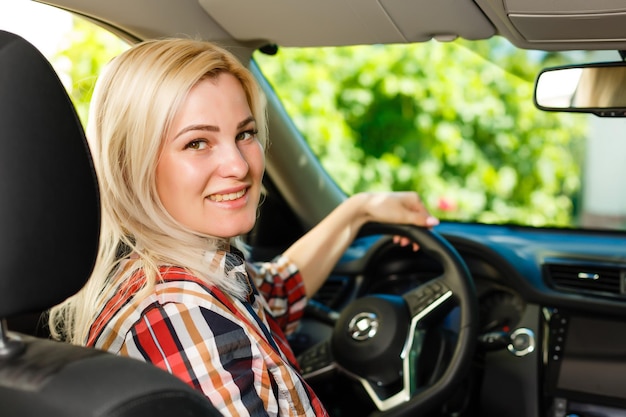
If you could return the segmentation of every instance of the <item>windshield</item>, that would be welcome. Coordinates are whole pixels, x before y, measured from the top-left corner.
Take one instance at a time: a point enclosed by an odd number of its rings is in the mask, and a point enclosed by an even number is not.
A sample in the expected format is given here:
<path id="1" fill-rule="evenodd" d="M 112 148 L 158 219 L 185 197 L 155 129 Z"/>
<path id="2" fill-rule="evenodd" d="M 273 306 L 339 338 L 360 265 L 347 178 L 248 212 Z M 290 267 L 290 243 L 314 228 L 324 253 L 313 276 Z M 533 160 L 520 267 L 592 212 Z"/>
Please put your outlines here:
<path id="1" fill-rule="evenodd" d="M 411 45 L 364 46 L 333 48 L 281 48 L 273 57 L 256 52 L 255 60 L 275 90 L 300 131 L 327 171 L 347 194 L 368 190 L 418 190 L 432 212 L 444 220 L 521 225 L 538 227 L 624 229 L 626 216 L 626 190 L 619 181 L 626 176 L 626 143 L 623 139 L 626 119 L 606 119 L 587 114 L 542 112 L 534 107 L 533 100 L 534 80 L 541 68 L 568 63 L 618 59 L 617 52 L 595 55 L 579 51 L 561 53 L 519 50 L 500 37 L 486 41 L 431 42 Z"/>

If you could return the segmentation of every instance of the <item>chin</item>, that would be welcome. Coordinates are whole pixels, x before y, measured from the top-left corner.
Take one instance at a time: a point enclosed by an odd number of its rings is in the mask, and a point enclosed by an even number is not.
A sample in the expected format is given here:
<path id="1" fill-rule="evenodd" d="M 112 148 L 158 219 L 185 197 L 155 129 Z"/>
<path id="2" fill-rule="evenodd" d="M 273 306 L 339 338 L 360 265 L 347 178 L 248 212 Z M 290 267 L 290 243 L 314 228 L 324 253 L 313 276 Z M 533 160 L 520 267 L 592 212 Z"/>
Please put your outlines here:
<path id="1" fill-rule="evenodd" d="M 240 236 L 249 233 L 255 225 L 254 221 L 250 222 L 246 222 L 245 226 L 243 223 L 239 223 L 231 228 L 225 228 L 223 227 L 217 230 L 207 231 L 207 234 L 224 239 L 228 239 Z"/>

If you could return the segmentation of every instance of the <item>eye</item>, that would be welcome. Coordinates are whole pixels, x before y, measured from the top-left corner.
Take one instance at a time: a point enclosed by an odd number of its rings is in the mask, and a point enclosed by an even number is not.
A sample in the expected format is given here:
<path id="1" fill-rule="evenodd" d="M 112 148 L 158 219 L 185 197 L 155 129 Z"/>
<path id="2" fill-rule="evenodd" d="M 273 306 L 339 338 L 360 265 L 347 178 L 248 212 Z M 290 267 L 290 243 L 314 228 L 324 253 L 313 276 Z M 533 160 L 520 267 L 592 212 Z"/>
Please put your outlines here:
<path id="1" fill-rule="evenodd" d="M 258 133 L 258 129 L 251 129 L 242 132 L 237 135 L 236 138 L 237 141 L 241 141 L 249 139 L 254 139 Z"/>
<path id="2" fill-rule="evenodd" d="M 204 149 L 208 146 L 207 145 L 206 141 L 198 139 L 194 140 L 193 140 L 186 144 L 184 149 L 200 150 Z"/>

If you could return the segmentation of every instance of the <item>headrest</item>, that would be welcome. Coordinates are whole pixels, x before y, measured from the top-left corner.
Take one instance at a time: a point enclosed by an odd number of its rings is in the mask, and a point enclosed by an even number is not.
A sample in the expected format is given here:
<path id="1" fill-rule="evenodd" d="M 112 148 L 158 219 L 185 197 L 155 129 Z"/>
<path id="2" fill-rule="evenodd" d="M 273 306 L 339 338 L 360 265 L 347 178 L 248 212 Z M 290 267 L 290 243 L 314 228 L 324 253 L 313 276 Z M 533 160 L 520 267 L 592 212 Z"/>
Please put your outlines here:
<path id="1" fill-rule="evenodd" d="M 21 37 L 0 30 L 0 318 L 44 310 L 64 300 L 79 290 L 87 280 L 95 262 L 100 226 L 100 207 L 96 176 L 82 126 L 67 93 L 49 62 L 37 49 Z"/>

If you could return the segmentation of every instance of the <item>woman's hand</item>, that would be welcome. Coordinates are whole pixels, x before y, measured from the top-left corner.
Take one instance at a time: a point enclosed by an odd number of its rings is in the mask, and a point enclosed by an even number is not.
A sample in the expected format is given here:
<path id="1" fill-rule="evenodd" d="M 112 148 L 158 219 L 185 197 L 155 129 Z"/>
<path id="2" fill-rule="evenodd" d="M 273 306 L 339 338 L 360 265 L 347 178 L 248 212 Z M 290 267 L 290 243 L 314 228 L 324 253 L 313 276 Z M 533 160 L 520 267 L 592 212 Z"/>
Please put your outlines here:
<path id="1" fill-rule="evenodd" d="M 352 198 L 361 200 L 362 214 L 365 221 L 363 223 L 371 221 L 374 222 L 389 223 L 410 224 L 430 228 L 439 224 L 439 220 L 430 214 L 417 193 L 413 192 L 380 192 L 376 193 L 362 193 L 356 195 Z M 394 236 L 393 241 L 401 246 L 405 246 L 412 245 L 412 250 L 417 251 L 419 247 L 415 242 L 411 242 L 408 238 L 401 236 Z"/>
<path id="2" fill-rule="evenodd" d="M 388 223 L 411 224 L 430 228 L 439 224 L 439 220 L 430 214 L 417 193 L 413 192 L 378 192 L 374 193 L 361 193 L 351 197 L 360 200 L 360 204 L 362 211 L 361 215 L 364 216 L 364 222 L 377 222 Z"/>

